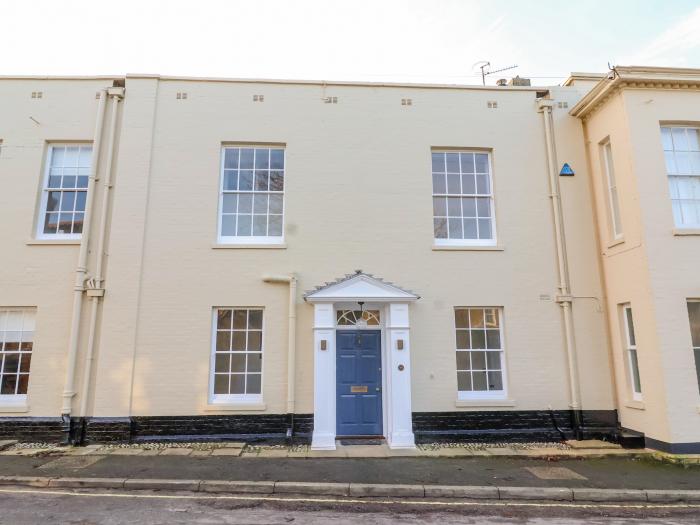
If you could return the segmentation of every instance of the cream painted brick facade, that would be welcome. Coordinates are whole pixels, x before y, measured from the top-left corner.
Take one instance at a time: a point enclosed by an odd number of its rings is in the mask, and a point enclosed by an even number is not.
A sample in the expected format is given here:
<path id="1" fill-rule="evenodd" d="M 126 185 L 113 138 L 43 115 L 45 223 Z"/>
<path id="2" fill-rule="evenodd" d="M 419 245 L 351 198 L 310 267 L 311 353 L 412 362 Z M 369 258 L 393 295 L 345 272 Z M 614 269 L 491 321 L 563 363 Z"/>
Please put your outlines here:
<path id="1" fill-rule="evenodd" d="M 421 298 L 410 305 L 410 407 L 414 414 L 449 415 L 470 431 L 460 414 L 478 421 L 479 413 L 504 413 L 498 431 L 506 435 L 521 413 L 548 421 L 550 409 L 566 415 L 572 402 L 561 305 L 557 304 L 557 259 L 543 119 L 537 98 L 554 101 L 553 127 L 558 169 L 567 161 L 577 174 L 559 179 L 571 288 L 581 411 L 617 415 L 622 426 L 664 444 L 700 444 L 700 402 L 685 302 L 700 295 L 694 263 L 700 250 L 696 237 L 674 235 L 659 128 L 662 122 L 699 123 L 699 72 L 632 70 L 613 80 L 575 75 L 564 86 L 544 88 L 395 85 L 171 78 L 152 76 L 117 78 L 0 78 L 0 211 L 4 254 L 0 272 L 0 308 L 25 307 L 36 310 L 35 341 L 26 403 L 4 398 L 0 413 L 10 434 L 14 417 L 54 422 L 61 416 L 71 330 L 73 282 L 81 241 L 42 242 L 36 235 L 49 144 L 92 141 L 99 104 L 95 92 L 124 85 L 113 138 L 109 136 L 113 99 L 108 100 L 98 169 L 87 272 L 94 272 L 106 157 L 113 142 L 112 187 L 106 233 L 105 282 L 96 325 L 94 355 L 85 413 L 80 413 L 89 329 L 89 298 L 83 300 L 71 417 L 103 422 L 182 416 L 203 418 L 241 416 L 247 421 L 287 413 L 288 286 L 262 282 L 263 275 L 297 275 L 296 320 L 295 414 L 314 415 L 314 307 L 302 299 L 304 291 L 360 269 L 416 292 Z M 226 144 L 274 145 L 285 148 L 284 243 L 280 246 L 235 247 L 217 245 L 222 145 Z M 497 239 L 495 247 L 435 248 L 432 223 L 431 150 L 474 149 L 491 153 Z M 264 309 L 262 404 L 220 406 L 211 401 L 212 312 L 215 307 L 258 307 Z M 454 307 L 502 307 L 507 395 L 500 399 L 459 401 L 455 363 Z M 613 144 L 625 234 L 623 243 L 609 247 L 607 197 L 597 143 L 609 136 Z M 617 305 L 633 304 L 644 403 L 631 403 Z M 661 83 L 642 87 L 624 85 L 625 75 L 652 76 Z M 689 88 L 662 85 L 682 75 Z M 264 94 L 264 102 L 253 101 L 253 94 Z"/>

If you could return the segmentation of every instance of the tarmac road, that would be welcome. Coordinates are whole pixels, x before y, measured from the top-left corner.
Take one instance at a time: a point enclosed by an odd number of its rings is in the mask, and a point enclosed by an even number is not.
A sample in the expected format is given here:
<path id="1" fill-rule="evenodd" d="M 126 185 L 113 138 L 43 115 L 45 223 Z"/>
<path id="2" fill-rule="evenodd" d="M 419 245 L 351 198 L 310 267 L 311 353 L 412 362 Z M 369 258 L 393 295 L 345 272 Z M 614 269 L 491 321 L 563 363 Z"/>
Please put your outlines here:
<path id="1" fill-rule="evenodd" d="M 464 524 L 536 524 L 559 525 L 632 524 L 696 524 L 700 515 L 700 506 L 692 507 L 685 506 L 650 508 L 632 504 L 598 505 L 584 505 L 529 502 L 516 504 L 471 502 L 442 500 L 418 505 L 399 500 L 349 502 L 340 498 L 284 498 L 274 501 L 257 496 L 228 496 L 142 491 L 135 493 L 100 490 L 67 491 L 38 489 L 22 489 L 5 486 L 0 489 L 0 524 L 105 524 L 137 523 L 141 525 L 212 524 L 301 524 L 305 525 L 338 524 L 400 524 L 437 523 L 441 525 Z"/>

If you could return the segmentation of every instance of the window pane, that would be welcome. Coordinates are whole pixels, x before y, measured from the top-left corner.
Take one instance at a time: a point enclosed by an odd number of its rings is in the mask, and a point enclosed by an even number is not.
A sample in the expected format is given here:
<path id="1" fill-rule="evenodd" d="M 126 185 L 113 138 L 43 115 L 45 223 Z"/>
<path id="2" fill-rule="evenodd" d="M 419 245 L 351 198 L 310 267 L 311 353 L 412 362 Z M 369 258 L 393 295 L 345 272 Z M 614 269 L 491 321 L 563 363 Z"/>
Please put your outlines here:
<path id="1" fill-rule="evenodd" d="M 641 393 L 641 386 L 639 370 L 636 350 L 630 350 L 630 361 L 631 369 L 633 380 L 633 388 L 635 393 Z"/>
<path id="2" fill-rule="evenodd" d="M 230 394 L 245 394 L 245 374 L 235 374 L 230 376 L 231 385 L 230 388 Z"/>
<path id="3" fill-rule="evenodd" d="M 252 191 L 253 187 L 254 173 L 252 170 L 240 170 L 239 173 L 238 189 L 241 191 Z"/>
<path id="4" fill-rule="evenodd" d="M 269 186 L 270 191 L 283 191 L 284 187 L 284 177 L 283 172 L 279 171 L 271 171 L 270 174 L 270 188 Z"/>
<path id="5" fill-rule="evenodd" d="M 486 330 L 486 343 L 488 349 L 500 349 L 500 334 L 499 330 L 495 329 Z"/>
<path id="6" fill-rule="evenodd" d="M 237 236 L 250 236 L 252 229 L 252 215 L 238 215 L 237 224 Z"/>
<path id="7" fill-rule="evenodd" d="M 486 352 L 487 368 L 490 370 L 501 370 L 501 352 Z"/>
<path id="8" fill-rule="evenodd" d="M 261 394 L 261 374 L 248 374 L 247 377 L 247 383 L 246 394 Z"/>
<path id="9" fill-rule="evenodd" d="M 470 309 L 470 324 L 472 328 L 484 328 L 484 313 L 482 309 Z"/>
<path id="10" fill-rule="evenodd" d="M 232 344 L 231 349 L 234 351 L 245 351 L 246 347 L 246 335 L 245 331 L 234 331 L 232 334 Z"/>
<path id="11" fill-rule="evenodd" d="M 446 185 L 446 176 L 443 174 L 433 174 L 432 178 L 433 180 L 433 194 L 445 194 L 447 186 Z"/>
<path id="12" fill-rule="evenodd" d="M 457 328 L 469 328 L 469 309 L 455 309 L 455 322 Z"/>
<path id="13" fill-rule="evenodd" d="M 461 192 L 461 176 L 458 174 L 447 174 L 446 178 L 447 182 L 447 194 L 455 194 L 459 195 Z"/>
<path id="14" fill-rule="evenodd" d="M 256 372 L 260 372 L 262 365 L 262 354 L 255 353 L 253 354 L 247 354 L 247 373 Z"/>
<path id="15" fill-rule="evenodd" d="M 224 167 L 227 169 L 238 169 L 239 148 L 225 148 L 225 154 Z"/>
<path id="16" fill-rule="evenodd" d="M 687 303 L 687 307 L 689 316 L 692 343 L 694 347 L 700 347 L 700 301 L 691 301 Z"/>
<path id="17" fill-rule="evenodd" d="M 274 194 L 269 196 L 269 212 L 272 214 L 281 214 L 283 209 L 283 196 Z"/>
<path id="18" fill-rule="evenodd" d="M 480 173 L 485 174 L 489 173 L 488 160 L 488 154 L 475 154 L 475 159 L 476 173 Z"/>
<path id="19" fill-rule="evenodd" d="M 21 374 L 18 376 L 17 395 L 26 395 L 28 390 L 29 374 Z"/>
<path id="20" fill-rule="evenodd" d="M 269 149 L 259 149 L 261 148 L 255 150 L 255 169 L 259 170 L 262 169 L 266 170 L 269 169 L 269 165 L 270 151 Z"/>
<path id="21" fill-rule="evenodd" d="M 223 310 L 218 310 L 217 317 L 217 329 L 231 329 L 232 325 L 232 311 L 228 309 Z"/>
<path id="22" fill-rule="evenodd" d="M 229 351 L 231 348 L 231 333 L 228 331 L 217 331 L 216 338 L 216 351 Z"/>
<path id="23" fill-rule="evenodd" d="M 223 213 L 236 213 L 237 209 L 237 194 L 224 194 L 223 197 L 222 209 Z"/>
<path id="24" fill-rule="evenodd" d="M 491 371 L 487 373 L 488 383 L 488 390 L 503 390 L 502 377 L 502 372 L 498 371 Z"/>
<path id="25" fill-rule="evenodd" d="M 486 372 L 472 372 L 472 380 L 473 384 L 472 385 L 474 391 L 487 391 L 487 379 Z"/>
<path id="26" fill-rule="evenodd" d="M 460 168 L 459 153 L 446 153 L 446 171 L 449 173 L 460 173 Z"/>
<path id="27" fill-rule="evenodd" d="M 245 371 L 246 355 L 243 353 L 239 354 L 231 354 L 231 372 L 238 373 L 244 373 Z"/>
<path id="28" fill-rule="evenodd" d="M 229 374 L 215 374 L 214 393 L 217 394 L 229 394 Z"/>
<path id="29" fill-rule="evenodd" d="M 474 153 L 460 153 L 461 163 L 461 172 L 464 173 L 470 174 L 474 173 Z"/>
<path id="30" fill-rule="evenodd" d="M 280 170 L 284 169 L 284 149 L 271 149 L 271 161 L 270 165 L 271 169 L 276 170 Z"/>
<path id="31" fill-rule="evenodd" d="M 458 384 L 458 391 L 471 391 L 472 389 L 471 376 L 471 372 L 457 372 Z"/>
<path id="32" fill-rule="evenodd" d="M 254 150 L 251 148 L 245 148 L 240 150 L 240 169 L 252 169 L 254 166 Z"/>
<path id="33" fill-rule="evenodd" d="M 263 314 L 262 310 L 250 310 L 249 312 L 248 329 L 262 329 L 262 314 Z"/>
<path id="34" fill-rule="evenodd" d="M 229 191 L 238 189 L 238 170 L 225 170 L 224 175 L 224 190 Z"/>
<path id="35" fill-rule="evenodd" d="M 260 351 L 262 347 L 261 345 L 262 337 L 262 333 L 258 331 L 258 332 L 252 331 L 254 332 L 249 332 L 248 337 L 248 342 L 247 351 Z"/>
<path id="36" fill-rule="evenodd" d="M 233 310 L 233 329 L 243 329 L 247 328 L 247 310 L 235 309 L 237 310 Z"/>
<path id="37" fill-rule="evenodd" d="M 477 219 L 464 219 L 463 224 L 463 233 L 465 239 L 478 239 L 477 226 Z"/>
<path id="38" fill-rule="evenodd" d="M 456 349 L 470 349 L 470 343 L 469 332 L 466 330 L 456 330 Z"/>
<path id="39" fill-rule="evenodd" d="M 270 236 L 282 236 L 282 215 L 271 215 L 270 218 L 268 234 Z"/>
<path id="40" fill-rule="evenodd" d="M 229 373 L 230 369 L 230 362 L 231 354 L 225 353 L 220 354 L 216 355 L 215 362 L 215 373 Z"/>
<path id="41" fill-rule="evenodd" d="M 432 171 L 435 172 L 445 173 L 445 157 L 444 153 L 432 153 Z"/>
<path id="42" fill-rule="evenodd" d="M 631 308 L 625 308 L 625 314 L 627 322 L 628 339 L 629 345 L 635 346 L 636 344 L 635 334 Z"/>
<path id="43" fill-rule="evenodd" d="M 491 229 L 491 219 L 478 219 L 478 233 L 480 239 L 490 239 L 493 237 Z"/>
<path id="44" fill-rule="evenodd" d="M 457 351 L 456 354 L 456 366 L 457 370 L 470 370 L 470 361 L 469 356 L 470 352 Z"/>
<path id="45" fill-rule="evenodd" d="M 448 228 L 449 238 L 454 239 L 463 239 L 462 228 L 462 219 L 456 218 L 450 218 L 448 221 Z"/>
<path id="46" fill-rule="evenodd" d="M 470 352 L 471 356 L 471 365 L 473 370 L 486 370 L 486 352 L 475 352 Z"/>
<path id="47" fill-rule="evenodd" d="M 435 238 L 447 238 L 447 219 L 443 218 L 434 219 L 434 234 Z"/>
<path id="48" fill-rule="evenodd" d="M 267 236 L 267 215 L 253 215 L 253 236 Z"/>
<path id="49" fill-rule="evenodd" d="M 259 170 L 255 172 L 255 183 L 254 187 L 256 191 L 267 191 L 269 186 L 269 171 L 261 171 Z"/>
<path id="50" fill-rule="evenodd" d="M 224 215 L 222 218 L 222 225 L 221 236 L 236 236 L 236 221 L 235 223 L 236 215 Z"/>

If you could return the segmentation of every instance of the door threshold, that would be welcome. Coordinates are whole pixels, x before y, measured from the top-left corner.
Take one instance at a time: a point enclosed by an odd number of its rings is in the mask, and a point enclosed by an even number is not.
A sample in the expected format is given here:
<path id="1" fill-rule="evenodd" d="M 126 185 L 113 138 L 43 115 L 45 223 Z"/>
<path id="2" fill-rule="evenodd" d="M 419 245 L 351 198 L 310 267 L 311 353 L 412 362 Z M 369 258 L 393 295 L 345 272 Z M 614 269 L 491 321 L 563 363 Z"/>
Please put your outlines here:
<path id="1" fill-rule="evenodd" d="M 381 445 L 386 444 L 386 439 L 382 436 L 350 436 L 346 437 L 340 437 L 336 440 L 343 446 L 371 445 Z"/>

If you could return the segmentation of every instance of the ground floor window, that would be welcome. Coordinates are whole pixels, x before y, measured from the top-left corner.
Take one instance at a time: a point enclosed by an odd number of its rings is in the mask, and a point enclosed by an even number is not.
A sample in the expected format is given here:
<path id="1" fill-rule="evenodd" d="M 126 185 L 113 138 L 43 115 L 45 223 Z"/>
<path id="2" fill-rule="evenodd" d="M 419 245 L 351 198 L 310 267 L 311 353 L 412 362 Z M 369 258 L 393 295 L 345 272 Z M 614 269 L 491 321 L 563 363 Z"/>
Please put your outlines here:
<path id="1" fill-rule="evenodd" d="M 642 395 L 640 375 L 638 361 L 636 339 L 631 306 L 628 304 L 623 306 L 623 318 L 627 356 L 630 375 L 630 380 L 633 400 L 641 401 Z"/>
<path id="2" fill-rule="evenodd" d="M 458 391 L 458 398 L 463 399 L 496 398 L 505 397 L 505 374 L 502 326 L 501 318 L 503 312 L 498 308 L 489 308 L 455 307 L 456 360 Z"/>
<path id="3" fill-rule="evenodd" d="M 214 321 L 211 394 L 214 402 L 256 401 L 262 399 L 262 365 L 263 343 L 263 310 L 259 308 L 217 308 L 214 312 Z"/>
<path id="4" fill-rule="evenodd" d="M 7 400 L 21 400 L 25 398 L 28 389 L 29 375 L 33 346 L 33 341 L 35 318 L 35 312 L 31 309 L 0 308 L 0 398 Z"/>
<path id="5" fill-rule="evenodd" d="M 692 301 L 688 301 L 687 305 L 689 316 L 694 357 L 696 371 L 699 389 L 700 387 L 700 300 L 694 300 Z"/>

